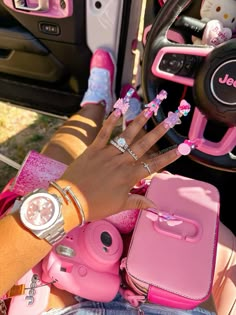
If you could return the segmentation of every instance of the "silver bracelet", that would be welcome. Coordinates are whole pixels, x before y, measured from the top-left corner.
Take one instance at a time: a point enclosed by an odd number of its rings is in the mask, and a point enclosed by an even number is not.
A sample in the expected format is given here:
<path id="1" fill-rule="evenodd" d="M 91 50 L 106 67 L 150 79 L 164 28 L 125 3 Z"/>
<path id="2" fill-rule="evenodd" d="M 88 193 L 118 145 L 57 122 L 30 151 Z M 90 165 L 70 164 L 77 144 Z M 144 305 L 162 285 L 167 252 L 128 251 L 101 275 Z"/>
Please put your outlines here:
<path id="1" fill-rule="evenodd" d="M 48 183 L 58 190 L 63 197 L 65 199 L 66 203 L 71 202 L 75 205 L 76 209 L 79 211 L 81 218 L 81 222 L 80 226 L 83 226 L 86 222 L 84 211 L 82 206 L 79 200 L 72 190 L 70 186 L 66 186 L 65 188 L 61 188 L 56 182 L 52 181 L 51 181 Z"/>
<path id="2" fill-rule="evenodd" d="M 86 223 L 85 218 L 85 216 L 83 208 L 79 200 L 72 190 L 70 186 L 66 186 L 64 189 L 65 192 L 70 199 L 72 201 L 73 201 L 79 211 L 82 221 L 80 225 L 81 226 L 82 226 Z"/>

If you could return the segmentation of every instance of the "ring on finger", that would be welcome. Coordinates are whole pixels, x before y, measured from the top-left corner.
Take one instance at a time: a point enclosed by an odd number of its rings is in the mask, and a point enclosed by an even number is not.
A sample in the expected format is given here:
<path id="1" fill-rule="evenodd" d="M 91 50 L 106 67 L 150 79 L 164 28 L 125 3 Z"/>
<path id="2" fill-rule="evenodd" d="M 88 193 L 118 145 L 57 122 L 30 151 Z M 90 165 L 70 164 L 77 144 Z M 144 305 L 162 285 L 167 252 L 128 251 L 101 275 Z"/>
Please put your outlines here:
<path id="1" fill-rule="evenodd" d="M 115 142 L 121 147 L 125 150 L 128 148 L 128 145 L 125 139 L 126 138 L 116 136 L 114 139 Z"/>
<path id="2" fill-rule="evenodd" d="M 146 170 L 148 171 L 149 175 L 153 174 L 152 173 L 148 164 L 149 163 L 146 163 L 142 161 L 141 163 Z"/>
<path id="3" fill-rule="evenodd" d="M 112 139 L 110 140 L 110 144 L 111 144 L 115 147 L 120 151 L 121 151 L 123 154 L 126 150 L 122 147 L 116 142 Z"/>
<path id="4" fill-rule="evenodd" d="M 138 159 L 138 157 L 129 147 L 126 149 L 126 153 L 127 152 L 132 156 L 135 161 L 139 160 Z"/>

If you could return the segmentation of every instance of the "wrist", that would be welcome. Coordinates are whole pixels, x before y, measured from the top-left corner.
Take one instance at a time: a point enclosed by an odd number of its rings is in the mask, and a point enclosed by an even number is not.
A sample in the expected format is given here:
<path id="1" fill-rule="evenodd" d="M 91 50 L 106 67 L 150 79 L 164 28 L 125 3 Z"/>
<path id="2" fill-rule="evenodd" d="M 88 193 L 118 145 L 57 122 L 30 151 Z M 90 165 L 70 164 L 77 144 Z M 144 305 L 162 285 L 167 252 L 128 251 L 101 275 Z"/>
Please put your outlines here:
<path id="1" fill-rule="evenodd" d="M 63 180 L 58 180 L 52 183 L 51 181 L 47 192 L 55 194 L 62 200 L 62 209 L 61 209 L 64 220 L 64 228 L 66 232 L 68 232 L 77 226 L 85 224 L 86 216 L 87 211 L 84 210 L 87 208 L 86 204 L 85 199 L 82 194 L 78 188 L 67 181 Z"/>

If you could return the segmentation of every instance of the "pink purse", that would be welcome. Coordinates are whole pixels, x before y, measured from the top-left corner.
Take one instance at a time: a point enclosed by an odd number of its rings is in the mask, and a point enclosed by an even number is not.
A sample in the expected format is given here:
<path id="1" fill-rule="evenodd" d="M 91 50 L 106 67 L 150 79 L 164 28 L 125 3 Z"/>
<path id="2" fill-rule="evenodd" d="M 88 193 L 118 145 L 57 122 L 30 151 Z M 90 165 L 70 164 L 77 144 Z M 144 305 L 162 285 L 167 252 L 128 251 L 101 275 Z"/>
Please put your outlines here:
<path id="1" fill-rule="evenodd" d="M 219 216 L 219 193 L 215 187 L 205 182 L 167 173 L 159 173 L 154 176 L 148 189 L 146 195 L 158 205 L 158 211 L 154 209 L 150 211 L 142 210 L 139 215 L 132 237 L 127 256 L 122 260 L 121 269 L 125 269 L 125 278 L 130 290 L 123 291 L 123 296 L 135 306 L 140 302 L 147 301 L 170 307 L 185 309 L 192 309 L 208 298 L 211 292 L 215 263 L 218 234 Z M 137 293 L 135 299 L 133 292 Z"/>

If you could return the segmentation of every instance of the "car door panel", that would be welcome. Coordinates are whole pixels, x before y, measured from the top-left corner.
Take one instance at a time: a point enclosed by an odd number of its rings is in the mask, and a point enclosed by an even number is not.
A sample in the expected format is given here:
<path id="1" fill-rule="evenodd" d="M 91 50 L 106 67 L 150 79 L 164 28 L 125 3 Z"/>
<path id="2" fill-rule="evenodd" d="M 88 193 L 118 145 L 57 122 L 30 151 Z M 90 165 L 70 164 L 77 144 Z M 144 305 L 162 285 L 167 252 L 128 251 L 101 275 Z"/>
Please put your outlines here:
<path id="1" fill-rule="evenodd" d="M 131 2 L 123 0 L 116 3 L 113 16 L 111 13 L 113 0 L 103 0 L 99 1 L 89 0 L 69 0 L 65 1 L 51 0 L 29 0 L 25 1 L 19 0 L 0 0 L 0 99 L 39 111 L 61 116 L 69 116 L 78 110 L 80 102 L 87 87 L 87 83 L 91 56 L 96 47 L 103 46 L 108 48 L 114 53 L 119 65 L 117 73 L 117 85 L 120 84 L 127 31 Z M 47 3 L 48 10 L 33 10 L 43 4 Z M 102 8 L 97 8 L 99 2 Z M 28 8 L 23 10 L 24 5 Z M 94 33 L 94 41 L 92 36 Z"/>

